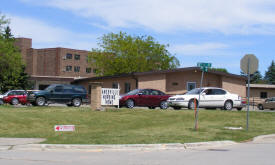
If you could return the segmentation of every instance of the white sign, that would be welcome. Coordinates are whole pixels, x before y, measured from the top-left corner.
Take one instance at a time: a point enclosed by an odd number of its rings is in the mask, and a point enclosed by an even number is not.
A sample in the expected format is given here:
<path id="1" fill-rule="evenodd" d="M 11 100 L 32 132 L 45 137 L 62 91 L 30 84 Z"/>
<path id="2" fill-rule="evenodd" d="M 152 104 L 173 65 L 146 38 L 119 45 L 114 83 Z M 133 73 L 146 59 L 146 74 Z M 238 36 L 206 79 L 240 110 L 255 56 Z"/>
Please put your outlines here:
<path id="1" fill-rule="evenodd" d="M 55 131 L 75 131 L 75 125 L 55 125 L 54 128 Z"/>
<path id="2" fill-rule="evenodd" d="M 102 88 L 101 93 L 101 105 L 119 105 L 119 93 L 120 89 L 108 88 Z"/>

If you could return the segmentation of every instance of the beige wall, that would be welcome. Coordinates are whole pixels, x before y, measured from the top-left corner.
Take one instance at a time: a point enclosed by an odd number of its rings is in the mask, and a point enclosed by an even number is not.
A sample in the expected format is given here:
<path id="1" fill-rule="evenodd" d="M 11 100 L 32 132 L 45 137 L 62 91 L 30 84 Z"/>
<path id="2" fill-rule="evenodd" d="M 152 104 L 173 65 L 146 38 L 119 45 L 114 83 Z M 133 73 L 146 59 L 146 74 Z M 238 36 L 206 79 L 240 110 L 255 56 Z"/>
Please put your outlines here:
<path id="1" fill-rule="evenodd" d="M 261 99 L 260 97 L 260 93 L 263 92 L 267 92 L 267 96 L 268 98 L 271 97 L 275 97 L 275 90 L 274 88 L 270 89 L 266 88 L 250 88 L 250 99 L 253 100 L 253 98 L 255 102 L 260 102 L 265 100 L 266 99 Z"/>
<path id="2" fill-rule="evenodd" d="M 166 76 L 167 79 L 166 84 L 166 90 L 167 94 L 182 94 L 186 92 L 187 90 L 187 83 L 190 82 L 195 82 L 197 88 L 200 86 L 201 72 L 196 70 L 191 70 L 193 71 L 178 72 L 172 73 L 168 73 Z M 204 75 L 203 86 L 220 87 L 221 87 L 221 80 L 220 76 L 212 74 L 206 73 Z"/>
<path id="3" fill-rule="evenodd" d="M 131 90 L 136 89 L 136 80 L 129 76 L 129 77 L 120 78 L 116 78 L 100 80 L 86 81 L 82 81 L 76 84 L 83 85 L 86 89 L 88 92 L 90 82 L 102 82 L 103 84 L 103 88 L 112 88 L 113 83 L 119 83 L 120 87 L 121 91 L 120 89 L 120 94 L 124 94 L 125 92 L 125 83 L 130 83 L 131 85 Z"/>
<path id="4" fill-rule="evenodd" d="M 166 92 L 166 74 L 156 74 L 152 75 L 148 75 L 138 76 L 138 88 L 142 89 L 146 88 L 157 89 L 161 91 Z"/>
<path id="5" fill-rule="evenodd" d="M 246 81 L 243 79 L 234 78 L 230 77 L 223 76 L 222 79 L 222 88 L 223 88 L 230 92 L 230 93 L 234 93 L 237 94 L 242 97 L 246 97 Z"/>

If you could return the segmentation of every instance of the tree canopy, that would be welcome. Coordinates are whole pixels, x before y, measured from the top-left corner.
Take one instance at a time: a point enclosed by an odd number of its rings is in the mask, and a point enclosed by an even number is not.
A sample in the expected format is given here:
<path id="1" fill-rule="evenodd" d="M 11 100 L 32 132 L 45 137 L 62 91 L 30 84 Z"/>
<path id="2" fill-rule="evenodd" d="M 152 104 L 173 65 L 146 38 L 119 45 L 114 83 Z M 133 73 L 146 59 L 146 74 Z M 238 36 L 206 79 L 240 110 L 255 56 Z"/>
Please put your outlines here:
<path id="1" fill-rule="evenodd" d="M 113 75 L 135 72 L 142 72 L 156 70 L 163 70 L 176 68 L 179 66 L 179 62 L 177 58 L 170 53 L 167 49 L 168 45 L 159 44 L 153 37 L 149 36 L 133 36 L 126 34 L 128 33 L 120 32 L 118 34 L 112 33 L 107 34 L 102 36 L 99 40 L 98 44 L 100 48 L 96 49 L 92 49 L 89 55 L 89 60 L 91 63 L 92 67 L 96 68 L 96 75 L 100 76 Z"/>
<path id="2" fill-rule="evenodd" d="M 25 89 L 29 84 L 27 80 L 28 78 L 27 74 L 24 72 L 25 68 L 25 66 L 22 60 L 22 58 L 18 48 L 15 47 L 14 42 L 15 40 L 11 33 L 11 29 L 7 26 L 9 21 L 5 19 L 5 17 L 0 15 L 0 72 L 0 91 L 4 92 L 11 89 Z"/>
<path id="3" fill-rule="evenodd" d="M 268 68 L 268 69 L 265 73 L 265 80 L 270 84 L 275 84 L 275 64 L 273 60 L 272 60 L 271 64 Z"/>

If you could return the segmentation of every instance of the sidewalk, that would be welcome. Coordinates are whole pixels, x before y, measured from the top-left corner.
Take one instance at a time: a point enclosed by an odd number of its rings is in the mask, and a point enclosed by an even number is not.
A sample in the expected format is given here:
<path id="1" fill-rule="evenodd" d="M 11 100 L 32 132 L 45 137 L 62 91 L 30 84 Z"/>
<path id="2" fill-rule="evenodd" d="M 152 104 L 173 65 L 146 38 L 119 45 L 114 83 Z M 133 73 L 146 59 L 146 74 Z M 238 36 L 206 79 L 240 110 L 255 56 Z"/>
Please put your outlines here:
<path id="1" fill-rule="evenodd" d="M 76 151 L 90 151 L 95 152 L 108 151 L 112 151 L 135 150 L 164 150 L 181 149 L 179 150 L 196 149 L 213 148 L 239 144 L 233 141 L 212 141 L 208 142 L 188 143 L 181 144 L 181 143 L 156 144 L 127 144 L 105 145 L 95 145 L 63 144 L 37 144 L 44 141 L 46 139 L 26 138 L 0 138 L 0 151 L 7 150 L 24 150 L 47 151 L 57 151 L 61 150 Z M 275 134 L 270 135 L 264 135 L 253 138 L 253 141 L 249 142 L 250 143 L 270 142 L 275 140 Z"/>

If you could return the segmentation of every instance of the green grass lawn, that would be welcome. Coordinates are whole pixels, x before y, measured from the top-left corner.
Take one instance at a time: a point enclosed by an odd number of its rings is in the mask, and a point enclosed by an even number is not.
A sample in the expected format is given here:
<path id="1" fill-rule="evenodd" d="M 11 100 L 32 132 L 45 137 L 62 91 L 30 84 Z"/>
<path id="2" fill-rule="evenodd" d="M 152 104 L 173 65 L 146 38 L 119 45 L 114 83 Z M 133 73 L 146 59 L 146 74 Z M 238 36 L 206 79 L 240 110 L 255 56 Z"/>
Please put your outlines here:
<path id="1" fill-rule="evenodd" d="M 188 110 L 182 110 L 178 111 L 172 110 L 161 110 L 137 109 L 133 110 L 125 109 L 110 109 L 103 112 L 97 111 L 92 111 L 88 108 L 48 107 L 29 107 L 23 108 L 8 106 L 0 106 L 0 137 L 44 138 L 48 139 L 43 143 L 64 144 L 130 144 L 153 143 L 179 143 L 222 140 L 228 140 L 241 141 L 248 140 L 258 135 L 275 133 L 275 113 L 265 112 L 250 112 L 250 127 L 249 131 L 245 131 L 246 125 L 246 112 L 213 110 L 201 110 L 199 113 L 199 130 L 194 132 L 194 111 Z M 61 125 L 72 124 L 76 126 L 76 132 L 54 132 L 54 125 Z M 223 127 L 243 127 L 245 130 L 227 130 Z"/>

